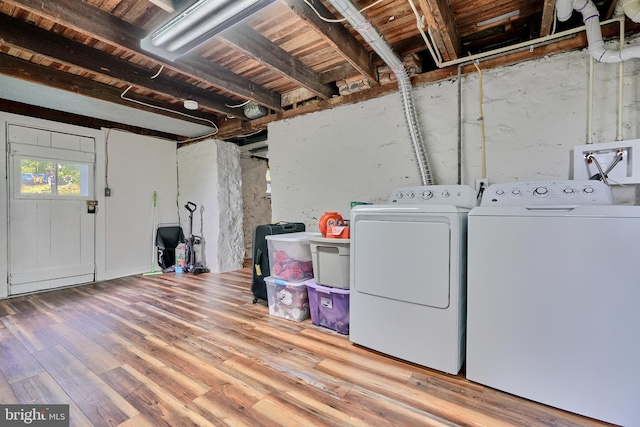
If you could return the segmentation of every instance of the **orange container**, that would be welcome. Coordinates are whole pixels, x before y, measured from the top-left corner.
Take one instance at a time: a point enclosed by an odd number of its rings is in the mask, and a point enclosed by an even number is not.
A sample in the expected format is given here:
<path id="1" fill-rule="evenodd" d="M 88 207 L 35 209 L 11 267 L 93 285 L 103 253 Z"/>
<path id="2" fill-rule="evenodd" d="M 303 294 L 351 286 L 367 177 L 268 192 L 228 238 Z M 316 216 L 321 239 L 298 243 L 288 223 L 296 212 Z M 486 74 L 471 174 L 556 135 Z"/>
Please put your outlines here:
<path id="1" fill-rule="evenodd" d="M 337 212 L 325 212 L 322 216 L 319 221 L 319 229 L 323 237 L 327 237 L 327 233 L 328 227 L 339 226 L 344 225 L 344 220 L 342 216 Z"/>
<path id="2" fill-rule="evenodd" d="M 350 231 L 349 227 L 345 226 L 327 226 L 327 233 L 326 238 L 348 239 L 350 236 Z"/>

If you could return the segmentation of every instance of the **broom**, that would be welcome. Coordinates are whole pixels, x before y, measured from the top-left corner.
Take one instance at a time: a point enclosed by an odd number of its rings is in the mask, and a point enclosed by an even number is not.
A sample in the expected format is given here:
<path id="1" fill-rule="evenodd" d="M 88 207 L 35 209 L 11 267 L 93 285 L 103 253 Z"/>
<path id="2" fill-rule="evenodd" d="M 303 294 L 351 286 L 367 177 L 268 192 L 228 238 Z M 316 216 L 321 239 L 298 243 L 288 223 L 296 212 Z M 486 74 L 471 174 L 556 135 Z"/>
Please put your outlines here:
<path id="1" fill-rule="evenodd" d="M 156 260 L 155 258 L 156 256 L 155 235 L 156 231 L 156 221 L 157 199 L 157 193 L 158 192 L 154 191 L 153 196 L 153 218 L 152 241 L 152 257 L 151 264 L 152 268 L 150 272 L 143 273 L 143 276 L 164 274 L 161 270 L 155 272 Z"/>

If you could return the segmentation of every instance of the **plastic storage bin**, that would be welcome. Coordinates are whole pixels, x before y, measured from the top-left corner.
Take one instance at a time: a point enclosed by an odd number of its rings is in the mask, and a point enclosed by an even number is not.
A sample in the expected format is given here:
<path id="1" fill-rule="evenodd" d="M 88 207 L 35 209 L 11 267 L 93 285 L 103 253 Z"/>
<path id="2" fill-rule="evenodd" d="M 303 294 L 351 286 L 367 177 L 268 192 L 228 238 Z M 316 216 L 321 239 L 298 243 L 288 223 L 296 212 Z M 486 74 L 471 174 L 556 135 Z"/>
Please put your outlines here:
<path id="1" fill-rule="evenodd" d="M 305 282 L 307 286 L 311 319 L 313 324 L 325 327 L 332 329 L 341 334 L 349 334 L 349 298 L 350 290 L 344 289 L 327 287 L 317 284 L 313 278 Z"/>
<path id="2" fill-rule="evenodd" d="M 317 284 L 345 289 L 350 289 L 350 239 L 325 238 L 320 236 L 308 236 L 312 258 L 313 272 L 313 276 Z"/>
<path id="3" fill-rule="evenodd" d="M 269 311 L 269 314 L 275 316 L 299 322 L 308 318 L 310 314 L 309 307 L 309 301 L 307 287 L 304 282 L 289 282 L 269 276 L 265 278 Z"/>
<path id="4" fill-rule="evenodd" d="M 269 257 L 269 261 L 271 277 L 293 282 L 303 281 L 313 277 L 313 270 L 311 253 L 308 238 L 309 236 L 320 235 L 317 233 L 300 232 L 294 233 L 266 236 Z"/>

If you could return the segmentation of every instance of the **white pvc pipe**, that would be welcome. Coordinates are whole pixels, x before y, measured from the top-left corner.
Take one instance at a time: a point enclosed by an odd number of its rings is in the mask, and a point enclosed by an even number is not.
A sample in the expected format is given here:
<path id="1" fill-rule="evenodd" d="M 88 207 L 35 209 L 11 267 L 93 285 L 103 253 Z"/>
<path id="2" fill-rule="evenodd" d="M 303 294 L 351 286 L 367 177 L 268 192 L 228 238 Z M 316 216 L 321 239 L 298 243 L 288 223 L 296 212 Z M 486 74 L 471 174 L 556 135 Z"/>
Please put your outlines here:
<path id="1" fill-rule="evenodd" d="M 624 69 L 624 61 L 619 62 L 618 97 L 618 115 L 617 130 L 617 134 L 616 141 L 622 141 L 623 139 L 622 131 L 623 125 L 623 111 Z M 620 40 L 620 49 L 623 49 L 625 40 L 624 21 L 621 21 Z"/>
<path id="2" fill-rule="evenodd" d="M 625 14 L 623 5 L 624 1 L 625 0 L 619 0 L 616 4 L 616 6 L 613 13 L 613 16 L 621 16 Z"/>
<path id="3" fill-rule="evenodd" d="M 623 9 L 625 13 L 633 22 L 640 23 L 640 0 L 621 0 Z"/>
<path id="4" fill-rule="evenodd" d="M 571 16 L 573 12 L 573 6 L 571 1 L 566 1 L 558 0 L 556 3 L 556 11 L 557 17 L 559 21 L 564 22 L 568 20 Z"/>
<path id="5" fill-rule="evenodd" d="M 600 27 L 599 12 L 594 3 L 590 0 L 557 0 L 556 5 L 558 13 L 558 19 L 562 21 L 568 19 L 571 14 L 566 14 L 565 12 L 569 6 L 582 14 L 587 36 L 589 48 L 589 52 L 594 58 L 600 62 L 609 63 L 616 63 L 634 58 L 640 58 L 640 46 L 637 46 L 625 48 L 621 47 L 620 51 L 611 50 L 605 48 Z"/>
<path id="6" fill-rule="evenodd" d="M 591 55 L 589 62 L 589 85 L 588 108 L 587 139 L 586 144 L 593 144 L 592 132 L 593 124 L 593 107 L 594 85 L 594 66 L 595 60 Z"/>
<path id="7" fill-rule="evenodd" d="M 428 38 L 424 31 L 423 22 L 418 12 L 413 0 L 408 0 L 409 3 L 416 17 L 416 25 L 430 53 L 436 64 L 442 63 L 442 58 L 438 49 L 434 49 L 433 37 L 430 32 L 431 39 Z"/>

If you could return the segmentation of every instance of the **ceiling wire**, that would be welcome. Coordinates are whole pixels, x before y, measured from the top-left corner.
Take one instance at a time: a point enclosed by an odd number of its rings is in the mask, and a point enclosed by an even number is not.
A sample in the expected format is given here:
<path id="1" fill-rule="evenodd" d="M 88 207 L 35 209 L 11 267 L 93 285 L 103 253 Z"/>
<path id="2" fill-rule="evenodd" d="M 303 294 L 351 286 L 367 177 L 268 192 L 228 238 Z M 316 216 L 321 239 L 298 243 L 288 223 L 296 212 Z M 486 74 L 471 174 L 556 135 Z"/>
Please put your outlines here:
<path id="1" fill-rule="evenodd" d="M 164 68 L 164 65 L 161 65 L 160 69 L 158 71 L 155 75 L 150 78 L 153 79 L 154 79 L 160 75 Z"/>
<path id="2" fill-rule="evenodd" d="M 256 135 L 261 133 L 265 131 L 263 130 L 258 130 L 253 132 L 241 135 L 234 136 L 234 138 L 244 138 Z"/>
<path id="3" fill-rule="evenodd" d="M 350 15 L 340 19 L 333 19 L 327 18 L 321 15 L 313 5 L 307 0 L 303 0 L 316 14 L 320 19 L 326 22 L 333 23 L 339 23 L 344 22 L 350 18 L 376 5 L 386 0 L 378 0 L 371 4 Z"/>
<path id="4" fill-rule="evenodd" d="M 178 111 L 163 107 L 150 104 L 130 98 L 125 97 L 126 93 L 133 87 L 130 85 L 120 95 L 121 99 L 136 103 L 142 105 L 153 108 L 177 114 L 194 119 L 209 123 L 215 130 L 214 134 L 218 132 L 218 128 L 216 124 L 212 121 L 208 119 L 195 116 Z"/>
<path id="5" fill-rule="evenodd" d="M 128 98 L 125 96 L 132 87 L 132 85 L 128 85 L 128 87 L 121 93 L 120 98 L 124 100 L 148 107 L 153 108 L 172 113 L 177 114 L 197 120 L 209 123 L 214 129 L 214 131 L 207 134 L 188 139 L 177 142 L 180 143 L 190 142 L 210 137 L 215 135 L 220 131 L 216 124 L 212 121 L 208 119 L 195 116 L 178 111 L 163 107 L 151 104 L 136 100 L 132 98 Z M 157 73 L 150 78 L 154 79 L 158 77 L 164 69 L 164 65 L 161 66 Z"/>
<path id="6" fill-rule="evenodd" d="M 245 102 L 235 105 L 231 105 L 225 104 L 226 107 L 233 108 L 237 108 L 242 107 L 246 105 L 252 101 L 250 100 L 246 100 Z"/>

